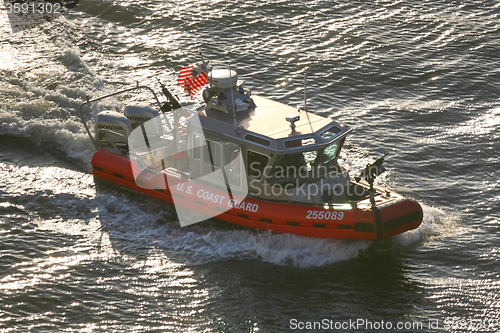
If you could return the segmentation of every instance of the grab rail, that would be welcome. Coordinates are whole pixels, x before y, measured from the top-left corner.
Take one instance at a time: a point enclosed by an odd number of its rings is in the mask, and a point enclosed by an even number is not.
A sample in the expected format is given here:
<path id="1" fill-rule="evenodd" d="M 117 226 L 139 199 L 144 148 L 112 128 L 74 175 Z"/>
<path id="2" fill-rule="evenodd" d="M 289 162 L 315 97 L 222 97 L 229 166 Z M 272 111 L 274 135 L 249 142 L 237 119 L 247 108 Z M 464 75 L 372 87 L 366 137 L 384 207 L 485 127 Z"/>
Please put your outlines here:
<path id="1" fill-rule="evenodd" d="M 104 133 L 107 138 L 113 146 L 115 150 L 120 151 L 116 144 L 110 136 L 110 134 L 115 135 L 121 137 L 126 140 L 127 140 L 127 137 L 124 135 L 120 133 L 107 129 L 100 129 L 98 133 L 98 137 L 100 137 L 101 133 L 105 132 Z"/>
<path id="2" fill-rule="evenodd" d="M 87 125 L 87 122 L 84 116 L 82 111 L 84 106 L 100 100 L 131 91 L 141 89 L 147 89 L 153 94 L 156 101 L 158 105 L 159 110 L 161 110 L 161 104 L 156 94 L 153 89 L 147 86 L 141 86 L 137 85 L 136 87 L 129 88 L 113 93 L 102 96 L 95 98 L 89 100 L 87 96 L 87 101 L 81 104 L 78 110 L 78 115 L 79 115 L 90 138 L 97 152 L 99 148 L 95 139 L 92 135 Z M 169 122 L 167 120 L 167 124 L 170 130 L 173 130 Z M 120 133 L 115 133 L 118 134 Z"/>

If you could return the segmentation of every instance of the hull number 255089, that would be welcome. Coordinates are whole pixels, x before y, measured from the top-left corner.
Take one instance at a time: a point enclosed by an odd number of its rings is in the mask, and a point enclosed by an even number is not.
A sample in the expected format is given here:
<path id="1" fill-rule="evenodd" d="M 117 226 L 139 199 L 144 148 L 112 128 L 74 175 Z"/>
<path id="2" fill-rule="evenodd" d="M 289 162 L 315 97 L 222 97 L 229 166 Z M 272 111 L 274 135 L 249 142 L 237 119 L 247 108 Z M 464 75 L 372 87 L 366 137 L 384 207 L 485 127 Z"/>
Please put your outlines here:
<path id="1" fill-rule="evenodd" d="M 339 212 L 335 211 L 329 212 L 331 211 L 311 211 L 311 210 L 307 212 L 306 220 L 307 219 L 319 219 L 324 220 L 322 219 L 329 220 L 342 220 L 344 216 L 344 212 Z"/>

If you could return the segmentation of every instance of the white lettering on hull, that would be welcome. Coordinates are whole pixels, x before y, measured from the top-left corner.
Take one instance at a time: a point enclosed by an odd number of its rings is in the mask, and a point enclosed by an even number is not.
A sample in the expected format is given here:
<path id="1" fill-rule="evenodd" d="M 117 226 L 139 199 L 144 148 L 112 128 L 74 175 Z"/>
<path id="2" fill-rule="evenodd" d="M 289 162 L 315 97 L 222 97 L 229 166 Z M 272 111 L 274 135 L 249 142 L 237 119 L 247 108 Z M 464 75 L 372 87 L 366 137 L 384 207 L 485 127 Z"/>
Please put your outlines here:
<path id="1" fill-rule="evenodd" d="M 196 194 L 196 197 L 203 200 L 215 203 L 215 204 L 222 205 L 226 196 L 216 194 L 204 189 L 193 189 L 193 185 L 189 185 L 185 187 L 183 183 L 178 183 L 176 187 L 177 191 L 181 193 L 192 194 Z M 257 212 L 259 208 L 259 204 L 257 204 L 231 199 L 227 201 L 229 207 L 244 211 L 251 212 Z"/>
<path id="2" fill-rule="evenodd" d="M 222 204 L 225 197 L 225 196 L 218 195 L 214 195 L 214 193 L 209 193 L 211 192 L 201 189 L 197 191 L 197 197 L 207 201 L 210 201 L 216 204 Z"/>
<path id="3" fill-rule="evenodd" d="M 240 201 L 231 199 L 231 200 L 228 201 L 228 205 L 233 208 L 245 211 L 256 212 L 259 208 L 258 204 L 247 203 L 243 201 Z"/>

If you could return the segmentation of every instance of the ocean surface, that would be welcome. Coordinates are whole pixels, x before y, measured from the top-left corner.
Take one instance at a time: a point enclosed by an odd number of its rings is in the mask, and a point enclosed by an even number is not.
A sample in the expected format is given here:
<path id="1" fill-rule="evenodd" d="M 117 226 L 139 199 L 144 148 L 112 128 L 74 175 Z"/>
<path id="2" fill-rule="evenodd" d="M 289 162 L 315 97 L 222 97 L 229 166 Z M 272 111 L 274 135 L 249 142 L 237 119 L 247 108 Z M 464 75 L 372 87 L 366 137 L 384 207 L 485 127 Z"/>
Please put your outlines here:
<path id="1" fill-rule="evenodd" d="M 12 33 L 2 11 L 0 39 L 0 332 L 290 332 L 294 331 L 379 332 L 500 332 L 500 51 L 500 3 L 496 1 L 287 1 L 131 1 L 82 1 L 61 18 L 29 30 Z M 140 83 L 160 91 L 158 78 L 186 103 L 190 99 L 176 83 L 178 69 L 200 60 L 198 47 L 213 66 L 232 66 L 253 92 L 296 107 L 303 99 L 303 75 L 307 72 L 308 110 L 354 127 L 340 158 L 354 172 L 388 151 L 385 165 L 388 170 L 377 182 L 421 202 L 425 219 L 419 228 L 380 243 L 320 239 L 253 231 L 212 220 L 183 228 L 179 226 L 173 206 L 115 185 L 94 184 L 90 162 L 94 149 L 75 112 L 87 96 L 96 97 Z M 98 105 L 98 109 L 119 109 L 128 101 L 116 99 Z M 201 104 L 200 92 L 192 102 Z"/>

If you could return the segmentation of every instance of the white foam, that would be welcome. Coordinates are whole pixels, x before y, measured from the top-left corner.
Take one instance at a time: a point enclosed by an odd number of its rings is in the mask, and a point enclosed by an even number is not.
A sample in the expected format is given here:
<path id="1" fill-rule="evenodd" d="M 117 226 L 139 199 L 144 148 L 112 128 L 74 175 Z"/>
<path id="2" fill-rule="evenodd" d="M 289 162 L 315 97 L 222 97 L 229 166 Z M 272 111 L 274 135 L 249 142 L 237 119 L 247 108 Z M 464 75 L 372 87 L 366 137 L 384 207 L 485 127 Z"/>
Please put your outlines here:
<path id="1" fill-rule="evenodd" d="M 98 95 L 105 94 L 103 81 L 99 76 L 86 62 L 78 46 L 73 45 L 75 28 L 63 18 L 54 25 L 46 29 L 41 27 L 25 31 L 21 34 L 6 34 L 6 44 L 2 44 L 2 52 L 16 55 L 16 72 L 10 70 L 4 71 L 0 86 L 0 92 L 5 98 L 0 101 L 0 136 L 5 134 L 30 138 L 38 144 L 53 143 L 70 157 L 80 159 L 89 167 L 93 147 L 75 111 L 88 95 Z"/>
<path id="2" fill-rule="evenodd" d="M 291 265 L 299 267 L 311 267 L 325 265 L 357 257 L 361 251 L 369 247 L 371 243 L 366 241 L 354 241 L 319 239 L 287 234 L 279 234 L 249 230 L 225 230 L 207 223 L 189 228 L 181 228 L 177 221 L 163 222 L 172 219 L 168 210 L 172 206 L 149 199 L 144 203 L 136 201 L 124 192 L 112 193 L 96 193 L 88 187 L 92 180 L 89 175 L 56 167 L 45 168 L 11 167 L 8 185 L 16 188 L 20 195 L 31 195 L 38 193 L 46 198 L 42 213 L 48 218 L 38 218 L 38 205 L 34 199 L 25 204 L 25 209 L 35 215 L 33 221 L 41 228 L 67 234 L 84 236 L 87 245 L 92 247 L 92 255 L 108 260 L 125 255 L 134 257 L 146 255 L 153 248 L 156 256 L 164 257 L 160 262 L 174 262 L 180 264 L 201 264 L 234 259 L 241 260 L 258 259 L 279 265 Z M 38 179 L 34 185 L 30 180 L 32 175 L 36 175 Z M 26 182 L 33 186 L 28 188 Z"/>
<path id="3" fill-rule="evenodd" d="M 288 234 L 280 234 L 247 230 L 208 230 L 204 228 L 193 231 L 187 231 L 187 229 L 173 229 L 169 228 L 156 239 L 156 244 L 162 248 L 167 249 L 175 257 L 191 264 L 203 264 L 209 262 L 234 259 L 244 260 L 253 259 L 258 259 L 279 265 L 291 265 L 299 267 L 309 267 L 320 266 L 357 257 L 361 251 L 369 247 L 371 242 L 362 241 L 332 240 L 313 238 Z"/>
<path id="4" fill-rule="evenodd" d="M 411 230 L 393 237 L 395 244 L 403 246 L 409 246 L 420 241 L 432 240 L 433 238 L 438 237 L 450 236 L 465 232 L 466 228 L 459 226 L 460 218 L 458 214 L 451 212 L 447 212 L 443 209 L 430 206 L 421 203 L 424 218 L 421 225 L 416 229 Z"/>
<path id="5" fill-rule="evenodd" d="M 138 201 L 132 194 L 111 190 L 98 194 L 89 185 L 93 182 L 90 175 L 56 167 L 42 168 L 15 167 L 4 180 L 9 187 L 16 188 L 21 194 L 25 191 L 43 191 L 50 190 L 54 193 L 47 196 L 49 201 L 44 207 L 45 213 L 50 214 L 51 209 L 57 211 L 58 218 L 36 219 L 39 227 L 63 233 L 77 234 L 85 237 L 92 246 L 96 255 L 112 258 L 137 257 L 148 256 L 153 249 L 158 262 L 189 265 L 231 260 L 260 260 L 278 265 L 289 265 L 297 267 L 318 267 L 356 258 L 374 243 L 367 241 L 320 239 L 287 234 L 280 234 L 250 230 L 232 230 L 206 223 L 187 228 L 181 228 L 171 215 L 173 209 L 171 205 L 142 197 Z M 394 244 L 400 247 L 410 247 L 421 242 L 457 231 L 458 217 L 448 213 L 439 208 L 423 205 L 424 221 L 419 228 L 394 237 Z M 75 135 L 66 129 L 60 128 L 54 131 L 53 136 L 63 138 Z M 31 175 L 36 175 L 37 183 L 31 183 Z M 392 248 L 385 251 L 396 251 Z"/>
<path id="6" fill-rule="evenodd" d="M 263 260 L 269 262 L 280 265 L 291 265 L 299 267 L 313 267 L 326 265 L 358 257 L 361 251 L 367 249 L 372 242 L 364 241 L 321 239 L 300 236 L 289 234 L 282 234 L 262 233 L 264 234 L 251 235 L 244 244 Z"/>
<path id="7" fill-rule="evenodd" d="M 39 143 L 48 142 L 56 143 L 58 147 L 70 157 L 79 159 L 89 166 L 94 150 L 90 139 L 80 123 L 73 119 L 62 120 L 50 119 L 43 119 L 35 118 L 26 120 L 15 115 L 9 112 L 0 110 L 0 135 L 13 135 L 23 137 L 28 137 Z"/>
<path id="8" fill-rule="evenodd" d="M 4 165 L 8 173 L 0 173 L 0 180 L 21 196 L 26 195 L 31 198 L 25 205 L 25 210 L 30 211 L 35 215 L 34 221 L 41 228 L 84 237 L 93 254 L 107 259 L 130 260 L 140 257 L 149 256 L 152 251 L 159 262 L 192 265 L 231 260 L 260 260 L 278 265 L 289 265 L 297 267 L 318 267 L 356 258 L 374 243 L 367 241 L 320 239 L 288 234 L 280 234 L 243 229 L 235 230 L 227 229 L 223 226 L 204 223 L 183 229 L 172 217 L 173 209 L 171 205 L 147 198 L 134 196 L 127 192 L 110 189 L 103 193 L 98 193 L 91 187 L 92 181 L 91 175 L 56 167 L 31 168 Z M 394 237 L 394 244 L 398 247 L 411 247 L 421 242 L 463 231 L 463 228 L 458 228 L 459 217 L 438 208 L 423 205 L 424 213 L 424 221 L 419 228 Z M 47 218 L 36 217 L 40 207 L 32 197 L 34 192 L 45 197 L 42 212 Z M 397 251 L 397 249 L 389 248 L 384 251 Z M 32 182 L 34 176 L 37 180 Z"/>

